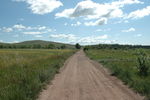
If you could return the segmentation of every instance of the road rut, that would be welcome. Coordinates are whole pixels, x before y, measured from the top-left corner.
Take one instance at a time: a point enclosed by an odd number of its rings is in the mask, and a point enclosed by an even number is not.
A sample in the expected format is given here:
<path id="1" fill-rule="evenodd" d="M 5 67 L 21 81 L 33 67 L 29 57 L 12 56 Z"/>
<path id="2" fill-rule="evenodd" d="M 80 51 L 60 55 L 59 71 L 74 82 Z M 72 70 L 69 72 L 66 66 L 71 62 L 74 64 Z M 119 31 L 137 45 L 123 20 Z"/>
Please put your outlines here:
<path id="1" fill-rule="evenodd" d="M 62 70 L 61 70 L 59 74 L 57 74 L 51 84 L 47 86 L 46 90 L 43 90 L 40 94 L 38 100 L 143 100 L 143 97 L 138 94 L 135 93 L 121 82 L 121 81 L 114 77 L 109 75 L 108 71 L 99 64 L 91 60 L 87 57 L 85 55 L 83 51 L 81 50 L 68 59 Z"/>

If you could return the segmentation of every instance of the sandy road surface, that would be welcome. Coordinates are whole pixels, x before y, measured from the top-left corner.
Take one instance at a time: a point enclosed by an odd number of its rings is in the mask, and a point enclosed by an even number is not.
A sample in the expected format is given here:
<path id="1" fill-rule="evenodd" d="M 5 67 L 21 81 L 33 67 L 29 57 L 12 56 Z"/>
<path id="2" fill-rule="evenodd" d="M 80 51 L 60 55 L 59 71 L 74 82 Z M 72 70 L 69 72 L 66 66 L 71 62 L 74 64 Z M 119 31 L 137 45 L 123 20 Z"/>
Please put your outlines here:
<path id="1" fill-rule="evenodd" d="M 144 98 L 136 94 L 131 90 L 126 87 L 128 86 L 124 86 L 121 81 L 114 77 L 109 75 L 109 73 L 99 64 L 93 61 L 89 60 L 89 58 L 87 58 L 83 52 L 84 51 L 79 51 L 70 58 L 67 61 L 60 73 L 61 74 L 57 74 L 55 78 L 52 82 L 52 84 L 48 85 L 47 89 L 42 91 L 38 99 L 39 100 L 141 100 Z"/>

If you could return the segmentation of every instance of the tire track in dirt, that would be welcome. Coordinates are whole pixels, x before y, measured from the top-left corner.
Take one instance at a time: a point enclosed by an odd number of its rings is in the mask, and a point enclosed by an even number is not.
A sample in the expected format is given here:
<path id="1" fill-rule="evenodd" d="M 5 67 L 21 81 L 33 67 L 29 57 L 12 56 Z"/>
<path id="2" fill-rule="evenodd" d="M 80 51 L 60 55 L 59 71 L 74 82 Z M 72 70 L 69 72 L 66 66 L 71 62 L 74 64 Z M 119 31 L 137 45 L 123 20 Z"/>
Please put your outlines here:
<path id="1" fill-rule="evenodd" d="M 138 94 L 135 93 L 121 82 L 121 81 L 114 77 L 109 74 L 101 65 L 91 60 L 87 57 L 85 55 L 83 51 L 81 50 L 75 54 L 67 60 L 66 64 L 64 65 L 63 70 L 61 70 L 59 74 L 57 74 L 51 84 L 47 86 L 46 90 L 43 90 L 40 94 L 38 100 L 143 100 L 143 97 Z"/>

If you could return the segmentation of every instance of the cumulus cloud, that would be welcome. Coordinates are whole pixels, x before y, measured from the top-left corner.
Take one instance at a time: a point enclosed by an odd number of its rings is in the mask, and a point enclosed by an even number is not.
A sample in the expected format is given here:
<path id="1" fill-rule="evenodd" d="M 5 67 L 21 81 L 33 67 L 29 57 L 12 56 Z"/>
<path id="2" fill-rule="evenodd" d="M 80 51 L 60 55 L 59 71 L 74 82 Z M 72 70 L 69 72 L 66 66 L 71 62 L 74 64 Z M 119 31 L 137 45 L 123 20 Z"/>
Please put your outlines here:
<path id="1" fill-rule="evenodd" d="M 125 23 L 129 23 L 129 21 L 127 20 L 120 20 L 115 22 L 112 24 L 116 24 Z"/>
<path id="2" fill-rule="evenodd" d="M 42 26 L 38 27 L 38 30 L 45 30 L 46 28 L 46 26 Z"/>
<path id="3" fill-rule="evenodd" d="M 104 34 L 106 35 L 98 36 L 92 36 L 84 37 L 78 40 L 80 41 L 77 42 L 84 43 L 82 42 L 91 43 L 95 43 L 99 42 L 103 39 L 107 39 L 108 37 L 108 35 Z"/>
<path id="4" fill-rule="evenodd" d="M 63 11 L 59 13 L 55 13 L 57 14 L 54 16 L 59 17 L 73 18 L 80 17 L 86 17 L 88 19 L 98 19 L 102 17 L 111 18 L 122 17 L 123 15 L 123 11 L 119 8 L 121 8 L 125 5 L 130 4 L 136 4 L 143 3 L 143 2 L 138 1 L 140 0 L 123 0 L 115 1 L 111 3 L 99 4 L 101 3 L 96 3 L 90 0 L 84 0 L 86 1 L 82 1 L 78 3 L 75 7 L 75 8 L 66 9 Z"/>
<path id="5" fill-rule="evenodd" d="M 87 26 L 93 26 L 100 25 L 107 24 L 107 18 L 102 18 L 94 22 L 92 21 L 83 23 Z"/>
<path id="6" fill-rule="evenodd" d="M 33 32 L 23 32 L 23 34 L 34 35 L 42 34 L 46 32 L 42 32 L 36 31 L 37 32 L 31 31 Z"/>
<path id="7" fill-rule="evenodd" d="M 32 26 L 30 26 L 26 27 L 26 30 L 35 30 L 44 31 L 51 32 L 53 30 L 48 27 L 44 26 L 37 25 L 39 26 L 30 27 Z"/>
<path id="8" fill-rule="evenodd" d="M 51 33 L 50 38 L 52 38 L 65 39 L 71 40 L 75 40 L 77 37 L 73 34 L 52 34 Z"/>
<path id="9" fill-rule="evenodd" d="M 127 17 L 128 18 L 135 19 L 142 18 L 146 16 L 149 16 L 150 14 L 150 6 L 146 6 L 148 7 L 142 9 L 131 12 Z"/>
<path id="10" fill-rule="evenodd" d="M 53 32 L 57 30 L 53 29 L 52 29 L 48 27 L 44 26 L 39 26 L 41 25 L 35 26 L 26 26 L 21 24 L 18 24 L 14 25 L 10 27 L 3 27 L 1 30 L 4 32 L 10 32 L 14 31 L 17 32 L 17 31 L 21 32 L 25 34 L 33 34 L 31 35 L 35 34 L 39 34 L 42 33 L 40 34 L 44 33 L 48 33 L 53 31 Z"/>
<path id="11" fill-rule="evenodd" d="M 122 32 L 131 32 L 135 31 L 135 28 L 130 28 L 126 30 L 122 30 Z"/>
<path id="12" fill-rule="evenodd" d="M 81 24 L 82 23 L 78 21 L 74 24 L 71 24 L 71 26 L 80 26 Z"/>
<path id="13" fill-rule="evenodd" d="M 14 30 L 12 28 L 8 28 L 4 27 L 2 28 L 3 32 L 12 32 Z"/>
<path id="14" fill-rule="evenodd" d="M 2 40 L 0 40 L 0 42 L 5 42 Z"/>
<path id="15" fill-rule="evenodd" d="M 12 36 L 16 38 L 20 36 L 17 34 Z"/>
<path id="16" fill-rule="evenodd" d="M 141 37 L 143 35 L 141 34 L 136 34 L 135 37 Z"/>
<path id="17" fill-rule="evenodd" d="M 97 44 L 102 43 L 106 44 L 107 42 L 107 44 L 114 43 L 117 41 L 115 40 L 108 40 L 108 35 L 106 34 L 99 36 L 93 36 L 81 37 L 77 42 L 82 44 Z M 76 43 L 76 42 L 75 42 L 75 43 Z"/>
<path id="18" fill-rule="evenodd" d="M 14 0 L 12 1 L 21 2 L 25 2 L 30 6 L 28 7 L 32 12 L 32 13 L 36 14 L 40 14 L 41 15 L 46 14 L 51 12 L 55 9 L 61 7 L 59 6 L 63 6 L 62 2 L 61 2 L 57 0 Z"/>
<path id="19" fill-rule="evenodd" d="M 77 43 L 86 44 L 90 44 L 105 43 L 112 43 L 112 41 L 110 40 L 106 40 L 108 39 L 108 35 L 106 34 L 98 36 L 93 36 L 79 37 L 75 36 L 77 35 L 71 34 L 52 34 L 51 33 L 50 38 L 59 39 L 67 39 L 67 42 L 70 43 Z"/>
<path id="20" fill-rule="evenodd" d="M 112 29 L 108 28 L 106 29 L 97 29 L 96 32 L 103 32 L 110 31 Z"/>
<path id="21" fill-rule="evenodd" d="M 40 38 L 44 36 L 41 35 L 35 35 L 36 38 Z"/>
<path id="22" fill-rule="evenodd" d="M 67 24 L 69 23 L 64 23 L 65 26 L 69 25 Z"/>
<path id="23" fill-rule="evenodd" d="M 112 5 L 123 7 L 124 5 L 131 4 L 143 4 L 145 3 L 138 0 L 120 0 L 118 1 L 112 2 Z"/>
<path id="24" fill-rule="evenodd" d="M 19 43 L 19 41 L 11 41 L 13 42 L 9 42 L 12 43 Z"/>
<path id="25" fill-rule="evenodd" d="M 25 26 L 21 24 L 17 24 L 13 26 L 14 29 L 23 30 L 21 29 L 26 29 L 26 26 Z"/>

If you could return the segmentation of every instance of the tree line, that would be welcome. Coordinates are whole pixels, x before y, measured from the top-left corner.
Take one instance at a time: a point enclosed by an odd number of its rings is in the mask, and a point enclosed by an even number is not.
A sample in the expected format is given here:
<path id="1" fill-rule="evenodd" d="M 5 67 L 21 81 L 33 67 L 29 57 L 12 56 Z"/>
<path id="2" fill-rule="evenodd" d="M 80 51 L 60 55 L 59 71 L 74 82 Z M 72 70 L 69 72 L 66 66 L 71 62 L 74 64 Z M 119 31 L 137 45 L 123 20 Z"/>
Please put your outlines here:
<path id="1" fill-rule="evenodd" d="M 98 45 L 92 45 L 84 46 L 84 50 L 91 49 L 125 49 L 123 50 L 128 49 L 132 49 L 141 48 L 150 49 L 150 46 L 136 45 L 126 45 L 112 44 L 100 44 Z"/>
<path id="2" fill-rule="evenodd" d="M 64 49 L 69 48 L 64 44 L 57 46 L 53 44 L 52 45 L 51 43 L 46 45 L 36 44 L 27 45 L 23 44 L 25 45 L 19 44 L 0 44 L 0 49 Z"/>

